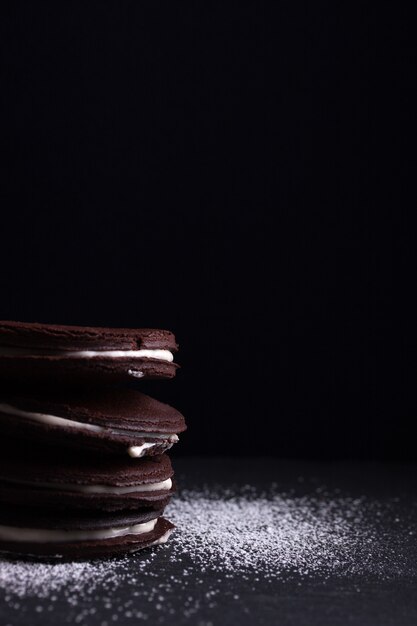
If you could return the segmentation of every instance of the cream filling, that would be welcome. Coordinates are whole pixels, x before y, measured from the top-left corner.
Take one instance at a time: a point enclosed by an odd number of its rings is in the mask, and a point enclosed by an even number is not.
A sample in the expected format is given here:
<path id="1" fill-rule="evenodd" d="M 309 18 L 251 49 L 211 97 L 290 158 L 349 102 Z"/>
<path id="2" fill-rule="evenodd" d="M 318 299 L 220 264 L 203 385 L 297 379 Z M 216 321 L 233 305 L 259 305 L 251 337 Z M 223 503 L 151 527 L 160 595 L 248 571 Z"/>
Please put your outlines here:
<path id="1" fill-rule="evenodd" d="M 128 453 L 130 457 L 134 458 L 138 458 L 142 457 L 147 449 L 152 448 L 158 444 L 146 442 L 139 446 L 130 446 L 128 449 Z"/>
<path id="2" fill-rule="evenodd" d="M 97 432 L 101 432 L 109 430 L 100 426 L 86 423 L 46 414 L 25 411 L 11 405 L 4 403 L 0 403 L 0 412 L 7 414 L 14 415 L 49 425 L 56 426 L 72 427 Z"/>
<path id="3" fill-rule="evenodd" d="M 99 539 L 103 540 L 130 535 L 138 535 L 151 532 L 156 527 L 157 519 L 155 519 L 147 522 L 120 528 L 111 528 L 96 530 L 75 530 L 71 531 L 51 529 L 22 528 L 11 526 L 0 525 L 0 539 L 4 541 L 29 542 L 41 543 L 64 542 L 83 540 L 95 540 Z M 158 540 L 160 543 L 165 535 Z"/>
<path id="4" fill-rule="evenodd" d="M 130 446 L 128 449 L 128 454 L 133 458 L 139 458 L 144 456 L 146 450 L 153 447 L 154 447 L 160 444 L 156 443 L 150 443 L 146 442 L 139 446 Z M 178 442 L 179 440 L 178 436 L 174 434 L 175 435 L 170 435 L 166 437 L 168 442 L 165 446 L 165 451 L 171 448 L 173 444 Z"/>
<path id="5" fill-rule="evenodd" d="M 133 435 L 136 437 L 150 438 L 160 440 L 166 440 L 171 444 L 178 442 L 178 436 L 174 434 L 154 433 L 142 431 L 130 431 L 126 429 L 106 428 L 96 425 L 68 419 L 57 416 L 33 412 L 25 411 L 8 404 L 0 403 L 0 413 L 18 416 L 52 426 L 57 426 L 70 427 L 81 430 L 86 430 L 96 432 L 106 432 L 124 435 Z M 132 457 L 141 457 L 147 449 L 158 445 L 160 441 L 145 443 L 139 446 L 132 446 L 128 447 L 128 454 Z"/>
<path id="6" fill-rule="evenodd" d="M 140 370 L 128 369 L 128 374 L 133 377 L 136 378 L 142 378 L 144 377 L 144 373 L 141 371 Z"/>
<path id="7" fill-rule="evenodd" d="M 38 482 L 24 481 L 9 479 L 5 479 L 9 482 L 50 489 L 55 489 L 61 491 L 73 491 L 82 493 L 113 494 L 120 494 L 137 493 L 162 491 L 171 489 L 172 485 L 172 479 L 171 478 L 155 483 L 140 484 L 125 486 L 114 486 L 103 484 L 87 485 L 46 482 Z"/>
<path id="8" fill-rule="evenodd" d="M 14 347 L 0 347 L 0 356 L 59 356 L 73 358 L 91 358 L 98 357 L 121 358 L 148 358 L 171 362 L 173 361 L 174 357 L 171 351 L 164 349 L 151 349 L 129 350 L 78 350 L 74 351 L 54 350 L 42 350 Z"/>
<path id="9" fill-rule="evenodd" d="M 92 358 L 97 356 L 115 358 L 150 358 L 172 362 L 174 357 L 172 353 L 168 350 L 156 349 L 152 350 L 146 349 L 140 350 L 122 350 L 100 351 L 94 351 L 90 350 L 65 352 L 61 353 L 65 356 L 76 358 Z"/>
<path id="10" fill-rule="evenodd" d="M 169 529 L 158 539 L 151 544 L 153 546 L 161 545 L 166 543 L 169 537 L 173 531 L 173 529 Z"/>
<path id="11" fill-rule="evenodd" d="M 85 493 L 116 494 L 125 494 L 139 492 L 139 493 L 146 492 L 151 492 L 167 490 L 171 489 L 172 485 L 172 479 L 171 478 L 155 483 L 139 484 L 121 487 L 116 487 L 108 485 L 102 485 L 98 484 L 94 485 L 75 485 L 75 490 Z M 65 485 L 63 489 L 73 489 L 74 485 Z"/>

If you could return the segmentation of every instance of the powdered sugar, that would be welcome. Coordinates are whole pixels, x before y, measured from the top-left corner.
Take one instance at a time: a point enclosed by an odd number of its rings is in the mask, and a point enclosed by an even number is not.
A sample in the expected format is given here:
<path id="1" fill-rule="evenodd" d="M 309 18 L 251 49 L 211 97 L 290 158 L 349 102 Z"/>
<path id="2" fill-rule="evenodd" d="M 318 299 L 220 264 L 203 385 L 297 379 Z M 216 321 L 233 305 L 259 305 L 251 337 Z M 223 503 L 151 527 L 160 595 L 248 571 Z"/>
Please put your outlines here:
<path id="1" fill-rule="evenodd" d="M 279 577 L 294 570 L 304 575 L 318 571 L 325 573 L 341 573 L 353 568 L 352 551 L 372 541 L 369 529 L 364 526 L 362 510 L 364 500 L 341 499 L 324 501 L 315 497 L 303 497 L 299 498 L 274 494 L 260 496 L 248 489 L 245 494 L 234 497 L 218 499 L 208 491 L 204 494 L 192 492 L 184 493 L 184 500 L 175 502 L 170 511 L 173 522 L 181 525 L 181 529 L 173 539 L 172 554 L 181 556 L 185 552 L 191 553 L 203 572 L 208 568 L 219 572 L 253 576 L 257 574 L 267 577 Z"/>
<path id="2" fill-rule="evenodd" d="M 307 495 L 284 494 L 273 487 L 262 493 L 251 487 L 228 489 L 212 487 L 182 492 L 169 507 L 169 517 L 178 527 L 168 544 L 158 549 L 107 561 L 49 564 L 0 561 L 0 587 L 5 595 L 9 610 L 24 610 L 26 605 L 17 600 L 36 596 L 40 610 L 54 611 L 56 599 L 72 607 L 78 623 L 90 618 L 97 604 L 104 621 L 139 620 L 171 619 L 180 604 L 182 618 L 189 621 L 202 610 L 212 610 L 221 602 L 241 604 L 242 585 L 247 594 L 259 589 L 268 594 L 268 586 L 285 583 L 290 580 L 365 579 L 387 580 L 406 575 L 415 577 L 415 552 L 409 548 L 414 541 L 412 521 L 403 515 L 401 505 L 396 499 L 381 501 L 365 497 L 355 498 L 318 490 Z M 396 533 L 388 532 L 394 526 Z"/>
<path id="3" fill-rule="evenodd" d="M 390 549 L 377 523 L 383 516 L 385 525 L 396 519 L 395 502 L 379 503 L 369 498 L 336 497 L 321 490 L 310 496 L 298 496 L 276 493 L 274 489 L 262 494 L 249 486 L 239 491 L 224 491 L 220 499 L 218 490 L 188 491 L 171 506 L 170 517 L 181 528 L 172 538 L 171 559 L 182 558 L 184 554 L 192 555 L 194 566 L 203 573 L 207 570 L 240 577 L 285 578 L 291 575 L 304 576 L 317 574 L 321 576 L 372 575 L 387 577 L 398 574 L 405 566 L 407 556 L 397 549 L 397 560 L 393 561 Z M 415 532 L 412 526 L 406 531 L 410 537 Z"/>
<path id="4" fill-rule="evenodd" d="M 84 591 L 87 584 L 90 592 L 95 590 L 102 582 L 110 583 L 112 579 L 116 583 L 118 578 L 114 576 L 114 569 L 105 562 L 58 563 L 54 564 L 42 563 L 0 561 L 0 588 L 11 594 L 21 597 L 34 596 L 41 598 L 48 598 L 55 593 L 65 589 L 68 598 Z"/>

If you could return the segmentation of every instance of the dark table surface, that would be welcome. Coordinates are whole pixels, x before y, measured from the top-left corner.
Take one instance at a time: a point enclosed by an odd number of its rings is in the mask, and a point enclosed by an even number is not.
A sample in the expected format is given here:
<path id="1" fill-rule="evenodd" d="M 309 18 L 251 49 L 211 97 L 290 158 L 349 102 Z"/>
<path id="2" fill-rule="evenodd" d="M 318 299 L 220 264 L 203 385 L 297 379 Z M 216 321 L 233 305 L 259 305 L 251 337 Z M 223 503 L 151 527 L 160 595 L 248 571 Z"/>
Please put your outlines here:
<path id="1" fill-rule="evenodd" d="M 104 626 L 137 623 L 216 625 L 307 625 L 414 626 L 417 622 L 417 467 L 381 464 L 284 462 L 272 459 L 180 459 L 174 459 L 179 488 L 176 502 L 171 505 L 177 533 L 166 546 L 120 559 L 91 564 L 80 564 L 78 569 L 65 566 L 11 564 L 3 560 L 0 565 L 0 626 L 64 624 L 87 624 Z M 245 521 L 245 529 L 250 528 L 252 514 L 256 526 L 259 506 L 268 511 L 269 502 L 282 523 L 283 535 L 276 535 L 276 529 L 259 528 L 263 549 L 256 543 L 256 527 L 247 531 L 248 543 L 243 545 L 249 557 L 243 564 L 241 540 L 233 527 L 229 537 L 221 527 Z M 206 539 L 212 546 L 207 563 L 201 546 L 204 537 L 193 537 L 192 528 L 208 528 L 208 515 L 212 529 Z M 181 512 L 199 517 L 197 525 L 181 529 Z M 236 541 L 237 567 L 230 565 L 231 536 Z M 251 569 L 251 558 L 263 561 Z M 265 546 L 273 545 L 271 554 L 265 554 Z M 234 514 L 226 518 L 229 504 Z M 271 532 L 271 540 L 265 542 L 266 532 Z M 32 575 L 33 589 L 27 582 Z M 274 541 L 280 544 L 275 552 Z"/>

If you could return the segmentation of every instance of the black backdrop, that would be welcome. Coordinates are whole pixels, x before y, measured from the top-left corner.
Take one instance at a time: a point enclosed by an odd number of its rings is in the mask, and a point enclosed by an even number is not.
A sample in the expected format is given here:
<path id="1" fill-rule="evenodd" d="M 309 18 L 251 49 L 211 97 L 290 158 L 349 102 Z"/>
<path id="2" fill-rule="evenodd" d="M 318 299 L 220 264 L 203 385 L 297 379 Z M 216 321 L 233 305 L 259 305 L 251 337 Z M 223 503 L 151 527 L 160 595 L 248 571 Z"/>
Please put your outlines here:
<path id="1" fill-rule="evenodd" d="M 182 370 L 175 381 L 146 384 L 146 390 L 184 410 L 190 428 L 176 454 L 275 454 L 281 456 L 414 458 L 415 446 L 410 430 L 416 416 L 415 376 L 414 235 L 408 213 L 414 152 L 412 95 L 415 76 L 412 20 L 407 5 L 321 2 L 94 2 L 2 3 L 1 40 L 3 64 L 1 125 L 5 160 L 1 216 L 1 318 L 76 324 L 166 327 L 177 332 Z"/>

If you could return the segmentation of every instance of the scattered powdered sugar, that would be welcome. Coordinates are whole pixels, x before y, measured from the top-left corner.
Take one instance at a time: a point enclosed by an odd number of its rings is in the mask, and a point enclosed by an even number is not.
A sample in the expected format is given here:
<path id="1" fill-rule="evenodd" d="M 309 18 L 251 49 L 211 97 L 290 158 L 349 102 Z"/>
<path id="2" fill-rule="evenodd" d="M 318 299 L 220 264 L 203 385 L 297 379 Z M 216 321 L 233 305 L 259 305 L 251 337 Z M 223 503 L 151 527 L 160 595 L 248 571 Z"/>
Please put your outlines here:
<path id="1" fill-rule="evenodd" d="M 264 578 L 282 578 L 294 574 L 301 576 L 317 574 L 321 576 L 367 574 L 389 577 L 398 574 L 404 566 L 405 554 L 397 553 L 397 560 L 392 559 L 391 548 L 378 528 L 378 522 L 382 516 L 385 523 L 395 520 L 400 521 L 390 503 L 381 504 L 368 498 L 336 497 L 319 490 L 315 495 L 293 496 L 271 492 L 261 494 L 248 486 L 236 494 L 235 490 L 223 491 L 221 499 L 214 490 L 183 492 L 182 498 L 175 501 L 170 510 L 171 520 L 181 528 L 172 538 L 172 560 L 189 553 L 200 572 L 213 571 L 228 575 L 251 576 L 255 574 Z M 413 535 L 414 531 L 410 529 L 407 534 Z"/>
<path id="2" fill-rule="evenodd" d="M 117 577 L 114 577 L 114 568 L 105 562 L 55 563 L 34 563 L 22 561 L 13 562 L 5 561 L 0 561 L 0 588 L 10 594 L 14 594 L 20 597 L 33 596 L 40 598 L 47 598 L 51 595 L 65 588 L 68 597 L 72 597 L 78 593 L 84 591 L 84 587 L 88 585 L 90 592 L 94 590 L 104 581 L 108 584 L 112 580 L 117 584 Z"/>
<path id="3" fill-rule="evenodd" d="M 71 608 L 74 623 L 95 623 L 92 617 L 99 605 L 101 620 L 97 623 L 106 625 L 118 620 L 170 620 L 181 605 L 181 620 L 191 620 L 203 609 L 210 610 L 226 601 L 239 604 L 243 586 L 249 595 L 255 589 L 267 595 L 271 587 L 292 580 L 367 579 L 388 580 L 405 575 L 415 577 L 416 550 L 411 547 L 415 541 L 413 521 L 405 514 L 400 502 L 394 499 L 382 501 L 365 497 L 355 498 L 318 490 L 307 495 L 282 494 L 273 486 L 263 494 L 251 487 L 228 489 L 212 486 L 204 489 L 184 491 L 172 502 L 167 511 L 169 517 L 178 527 L 166 546 L 120 558 L 95 562 L 50 564 L 0 560 L 0 594 L 5 597 L 8 612 L 29 610 L 22 599 L 35 598 L 39 608 L 39 624 L 44 610 L 52 613 L 64 604 Z"/>
<path id="4" fill-rule="evenodd" d="M 225 573 L 252 575 L 256 573 L 265 577 L 277 577 L 294 570 L 303 575 L 317 571 L 324 573 L 341 573 L 356 566 L 352 558 L 353 552 L 372 541 L 369 530 L 364 528 L 362 509 L 364 502 L 360 500 L 343 499 L 324 501 L 309 497 L 296 498 L 274 495 L 270 497 L 247 493 L 236 497 L 217 499 L 208 492 L 204 494 L 188 491 L 183 500 L 175 502 L 170 513 L 172 520 L 182 528 L 173 538 L 173 555 L 181 557 L 186 552 L 190 553 L 203 572 L 207 569 Z"/>

